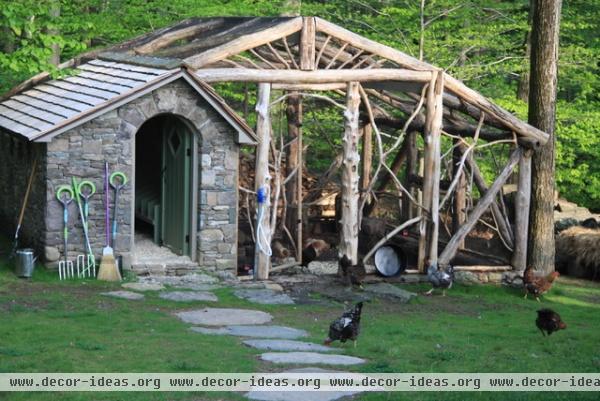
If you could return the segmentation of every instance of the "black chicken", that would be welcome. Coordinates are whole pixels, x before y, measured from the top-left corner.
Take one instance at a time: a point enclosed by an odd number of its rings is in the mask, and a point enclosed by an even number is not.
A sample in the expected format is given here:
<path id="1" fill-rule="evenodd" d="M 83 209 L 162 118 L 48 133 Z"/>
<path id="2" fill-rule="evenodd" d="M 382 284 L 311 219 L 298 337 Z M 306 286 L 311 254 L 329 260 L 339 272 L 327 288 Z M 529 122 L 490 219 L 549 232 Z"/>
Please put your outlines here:
<path id="1" fill-rule="evenodd" d="M 547 332 L 548 336 L 554 332 L 562 329 L 566 329 L 566 325 L 561 319 L 559 314 L 550 309 L 541 309 L 537 311 L 538 316 L 536 320 L 536 325 L 545 337 Z"/>
<path id="2" fill-rule="evenodd" d="M 327 338 L 324 342 L 325 345 L 328 345 L 337 340 L 344 344 L 347 340 L 352 340 L 354 343 L 354 347 L 356 347 L 356 343 L 360 330 L 360 321 L 363 302 L 358 302 L 353 308 L 343 313 L 341 317 L 332 322 L 329 328 L 329 333 Z"/>
<path id="3" fill-rule="evenodd" d="M 330 247 L 328 243 L 323 240 L 309 240 L 302 252 L 302 261 L 301 265 L 303 268 L 308 266 L 311 262 L 315 260 L 323 253 L 327 251 Z"/>
<path id="4" fill-rule="evenodd" d="M 346 281 L 349 285 L 356 285 L 362 288 L 362 282 L 366 275 L 366 271 L 364 265 L 360 260 L 356 265 L 353 265 L 350 259 L 344 254 L 339 261 L 339 266 L 343 276 Z"/>
<path id="5" fill-rule="evenodd" d="M 446 294 L 446 290 L 451 288 L 454 280 L 454 269 L 452 266 L 448 266 L 445 270 L 439 269 L 437 263 L 430 263 L 428 260 L 427 265 L 427 274 L 429 282 L 433 285 L 432 289 L 425 293 L 425 295 L 431 295 L 435 288 L 443 288 L 443 296 L 447 295 Z"/>

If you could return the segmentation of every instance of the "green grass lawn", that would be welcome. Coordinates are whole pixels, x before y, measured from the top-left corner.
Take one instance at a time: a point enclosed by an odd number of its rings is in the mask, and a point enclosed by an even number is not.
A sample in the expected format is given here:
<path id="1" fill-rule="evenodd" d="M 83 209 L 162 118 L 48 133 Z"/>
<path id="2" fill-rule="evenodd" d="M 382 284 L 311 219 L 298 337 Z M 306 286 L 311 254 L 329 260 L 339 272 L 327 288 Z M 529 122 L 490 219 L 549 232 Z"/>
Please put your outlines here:
<path id="1" fill-rule="evenodd" d="M 562 278 L 540 304 L 534 300 L 524 300 L 519 290 L 490 286 L 455 286 L 446 298 L 440 296 L 420 297 L 408 305 L 395 304 L 391 301 L 377 300 L 367 303 L 363 309 L 362 332 L 356 350 L 351 345 L 341 346 L 346 354 L 366 358 L 369 363 L 351 369 L 360 372 L 600 372 L 600 284 Z M 155 293 L 147 293 L 144 301 L 126 301 L 99 296 L 99 292 L 119 288 L 117 284 L 100 283 L 92 280 L 64 282 L 38 266 L 32 280 L 17 279 L 6 261 L 0 263 L 0 372 L 251 372 L 280 370 L 287 367 L 258 361 L 258 351 L 242 346 L 239 338 L 196 334 L 188 330 L 189 326 L 172 315 L 176 311 L 209 305 L 200 301 L 185 305 L 160 299 Z M 257 308 L 275 315 L 274 322 L 308 330 L 312 341 L 321 342 L 325 337 L 329 322 L 341 312 L 343 305 L 323 299 L 316 305 L 267 306 L 250 304 L 232 296 L 230 288 L 216 290 L 221 307 Z M 168 400 L 241 400 L 241 395 L 218 393 L 148 393 L 22 393 L 0 394 L 2 400 Z M 598 393 L 368 393 L 354 398 L 362 400 L 431 400 L 448 399 L 571 400 L 598 399 Z M 557 310 L 568 325 L 567 329 L 544 338 L 534 325 L 536 310 L 543 306 Z M 419 292 L 428 288 L 423 285 L 405 285 L 406 289 Z"/>

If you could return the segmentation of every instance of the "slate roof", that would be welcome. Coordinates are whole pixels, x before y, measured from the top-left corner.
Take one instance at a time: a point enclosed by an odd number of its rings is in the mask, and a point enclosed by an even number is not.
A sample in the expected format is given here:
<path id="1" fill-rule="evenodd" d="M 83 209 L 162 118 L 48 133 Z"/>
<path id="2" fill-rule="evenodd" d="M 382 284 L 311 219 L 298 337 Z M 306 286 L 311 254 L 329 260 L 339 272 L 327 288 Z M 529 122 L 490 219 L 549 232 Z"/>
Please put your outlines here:
<path id="1" fill-rule="evenodd" d="M 221 114 L 238 132 L 238 142 L 250 144 L 257 142 L 252 130 L 224 101 L 210 86 L 197 80 L 183 68 L 163 69 L 95 59 L 78 66 L 75 74 L 57 79 L 43 82 L 29 89 L 14 95 L 0 102 L 0 127 L 31 141 L 46 142 L 63 132 L 92 119 L 179 78 L 183 78 Z"/>

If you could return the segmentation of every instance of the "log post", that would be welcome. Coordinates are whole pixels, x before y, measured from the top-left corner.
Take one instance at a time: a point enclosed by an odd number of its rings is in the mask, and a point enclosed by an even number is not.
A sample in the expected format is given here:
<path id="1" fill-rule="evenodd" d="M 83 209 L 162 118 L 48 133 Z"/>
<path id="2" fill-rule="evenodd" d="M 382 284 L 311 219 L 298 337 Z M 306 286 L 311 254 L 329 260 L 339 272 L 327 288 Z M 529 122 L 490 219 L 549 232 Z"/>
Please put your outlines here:
<path id="1" fill-rule="evenodd" d="M 493 203 L 496 196 L 506 181 L 510 176 L 513 169 L 520 159 L 523 149 L 519 147 L 512 152 L 507 164 L 488 190 L 479 200 L 467 220 L 453 236 L 448 243 L 440 256 L 438 262 L 439 266 L 446 266 L 454 257 L 460 244 L 472 229 L 488 207 Z"/>
<path id="2" fill-rule="evenodd" d="M 262 187 L 267 189 L 267 195 L 264 200 L 262 218 L 256 221 L 257 237 L 255 251 L 255 273 L 254 275 L 257 280 L 267 280 L 269 276 L 270 262 L 270 255 L 266 252 L 270 246 L 272 237 L 270 225 L 271 199 L 270 200 L 271 177 L 269 173 L 269 152 L 271 140 L 271 125 L 269 112 L 270 94 L 270 84 L 260 83 L 258 87 L 257 102 L 256 106 L 257 118 L 256 133 L 259 140 L 256 153 L 255 188 L 257 192 Z"/>
<path id="3" fill-rule="evenodd" d="M 315 17 L 302 17 L 302 26 L 300 38 L 300 69 L 307 71 L 315 70 L 315 59 L 316 55 L 315 46 L 316 30 Z"/>
<path id="4" fill-rule="evenodd" d="M 362 167 L 361 184 L 360 189 L 364 196 L 369 196 L 365 192 L 369 186 L 372 167 L 372 127 L 370 123 L 366 123 L 362 128 L 362 140 L 363 144 L 362 149 Z"/>
<path id="5" fill-rule="evenodd" d="M 432 258 L 432 262 L 437 261 L 437 245 L 439 221 L 439 195 L 440 165 L 440 139 L 443 110 L 442 98 L 443 94 L 443 74 L 434 71 L 428 90 L 426 108 L 426 123 L 424 135 L 425 145 L 424 153 L 423 189 L 422 202 L 426 215 L 421 219 L 418 255 L 418 271 L 424 272 L 426 258 Z"/>
<path id="6" fill-rule="evenodd" d="M 359 179 L 359 167 L 360 157 L 358 149 L 359 133 L 359 125 L 358 127 L 360 98 L 359 91 L 359 83 L 355 82 L 351 82 L 347 84 L 346 107 L 344 114 L 345 121 L 344 125 L 342 175 L 341 220 L 341 232 L 339 246 L 339 257 L 345 256 L 349 258 L 353 264 L 357 264 L 358 260 L 358 215 L 359 193 L 358 189 Z"/>
<path id="7" fill-rule="evenodd" d="M 525 270 L 527 263 L 527 249 L 529 225 L 529 218 L 531 195 L 531 173 L 532 151 L 525 150 L 519 161 L 518 185 L 516 194 L 515 209 L 514 238 L 514 249 L 511 262 L 514 269 L 518 271 Z"/>
<path id="8" fill-rule="evenodd" d="M 300 96 L 297 92 L 291 92 L 287 100 L 286 115 L 287 119 L 288 139 L 290 143 L 286 150 L 286 178 L 295 173 L 296 175 L 286 185 L 286 198 L 288 206 L 288 210 L 285 223 L 293 238 L 297 238 L 298 233 L 297 228 L 299 223 L 301 223 L 301 211 L 299 214 L 298 199 L 300 198 L 298 181 L 301 180 L 300 167 L 300 136 L 302 128 L 302 100 Z M 296 241 L 298 244 L 302 241 Z"/>
<path id="9" fill-rule="evenodd" d="M 406 138 L 407 144 L 406 150 L 407 152 L 407 160 L 405 180 L 405 187 L 414 199 L 417 199 L 417 190 L 414 186 L 409 178 L 413 175 L 417 175 L 419 166 L 418 165 L 419 156 L 417 146 L 417 137 L 418 133 L 414 131 L 409 131 Z M 418 215 L 419 211 L 416 205 L 407 197 L 403 195 L 403 210 L 405 211 L 404 220 L 408 220 Z"/>
<path id="10" fill-rule="evenodd" d="M 460 177 L 454 193 L 454 197 L 452 219 L 452 232 L 454 235 L 465 221 L 466 217 L 466 193 L 467 185 L 464 171 L 460 173 Z M 453 176 L 458 173 L 459 164 L 462 157 L 462 153 L 457 145 L 458 140 L 454 140 L 455 147 L 453 151 Z M 464 241 L 458 244 L 460 250 L 464 249 Z"/>

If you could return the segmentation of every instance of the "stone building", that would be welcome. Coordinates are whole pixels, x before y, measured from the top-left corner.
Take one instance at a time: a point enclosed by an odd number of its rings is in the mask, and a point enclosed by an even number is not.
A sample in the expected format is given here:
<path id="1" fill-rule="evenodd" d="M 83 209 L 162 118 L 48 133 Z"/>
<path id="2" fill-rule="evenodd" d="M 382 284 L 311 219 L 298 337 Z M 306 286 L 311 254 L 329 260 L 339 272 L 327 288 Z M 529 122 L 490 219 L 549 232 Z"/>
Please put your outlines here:
<path id="1" fill-rule="evenodd" d="M 56 190 L 63 185 L 71 185 L 73 176 L 79 181 L 88 180 L 95 184 L 97 191 L 90 199 L 88 227 L 93 251 L 99 257 L 105 244 L 104 165 L 108 162 L 110 172 L 121 171 L 129 178 L 118 198 L 117 213 L 118 232 L 114 246 L 116 254 L 123 256 L 123 266 L 156 273 L 179 274 L 198 265 L 234 271 L 237 261 L 238 157 L 240 145 L 256 144 L 254 133 L 209 86 L 199 81 L 183 67 L 171 68 L 167 66 L 152 67 L 95 59 L 79 66 L 74 75 L 44 82 L 12 95 L 0 103 L 0 219 L 4 231 L 12 236 L 34 161 L 36 166 L 29 202 L 21 229 L 20 244 L 33 247 L 51 265 L 63 258 L 63 208 L 56 198 Z M 181 264 L 145 265 L 136 245 L 141 238 L 166 246 L 175 254 L 186 256 Z M 79 210 L 75 201 L 69 204 L 69 235 L 67 259 L 72 260 L 85 252 L 85 243 Z M 112 222 L 114 192 L 110 189 L 110 213 Z"/>

